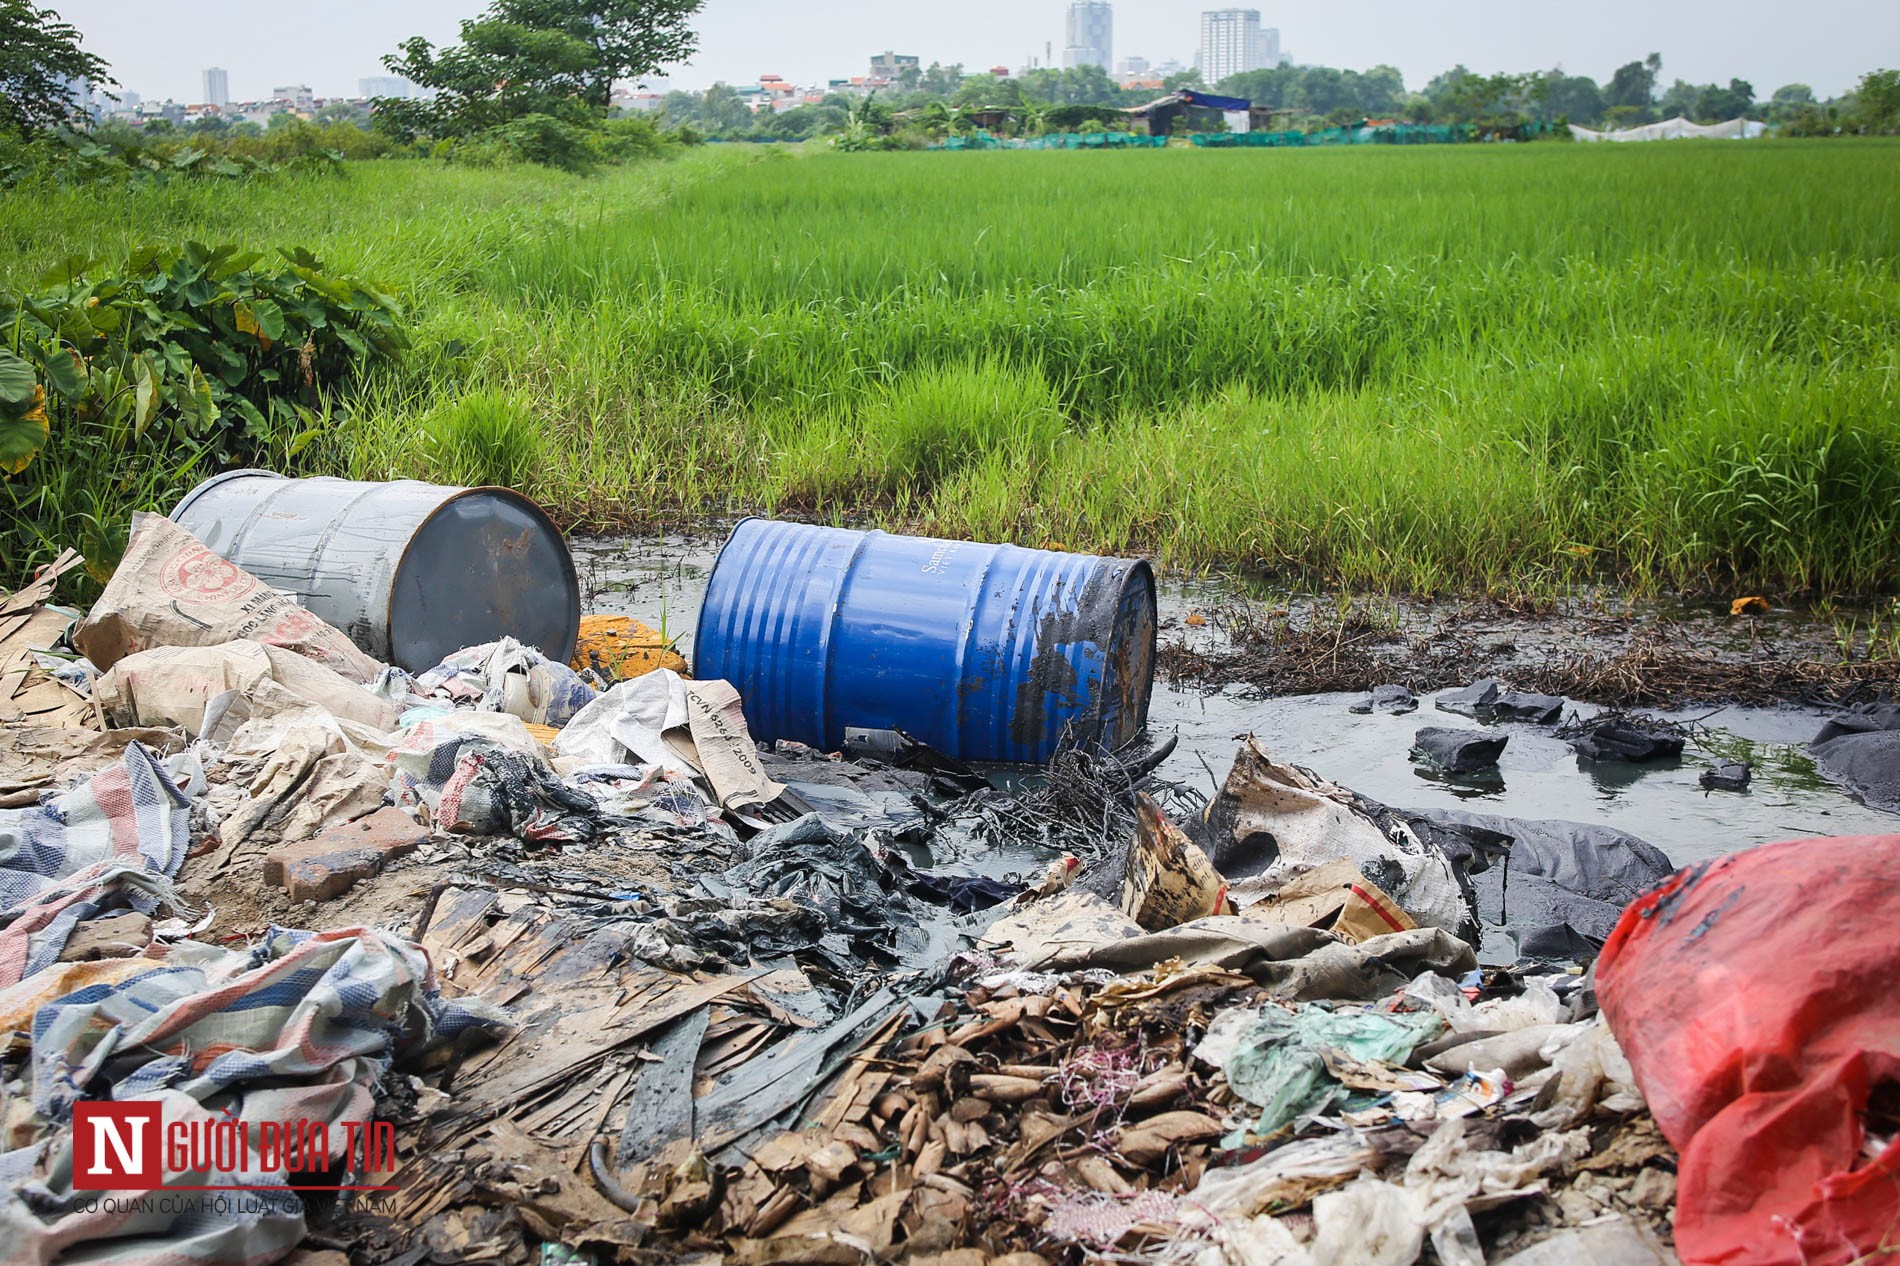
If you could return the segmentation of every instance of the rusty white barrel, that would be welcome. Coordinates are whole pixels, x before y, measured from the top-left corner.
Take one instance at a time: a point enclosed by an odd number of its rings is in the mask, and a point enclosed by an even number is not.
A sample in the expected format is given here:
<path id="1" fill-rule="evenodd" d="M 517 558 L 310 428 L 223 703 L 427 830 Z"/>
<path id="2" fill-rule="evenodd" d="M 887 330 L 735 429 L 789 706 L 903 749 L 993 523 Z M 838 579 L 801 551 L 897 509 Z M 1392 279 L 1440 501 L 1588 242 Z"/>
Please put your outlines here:
<path id="1" fill-rule="evenodd" d="M 1065 740 L 1087 747 L 1120 747 L 1145 726 L 1155 662 L 1156 596 L 1151 568 L 1142 561 L 749 519 L 738 525 L 714 565 L 699 619 L 693 652 L 696 676 L 729 680 L 739 690 L 754 739 L 789 739 L 838 751 L 847 728 L 899 729 L 958 759 L 1044 763 Z"/>
<path id="2" fill-rule="evenodd" d="M 321 618 L 343 630 L 368 654 L 413 672 L 425 671 L 458 649 L 511 636 L 563 663 L 571 657 L 580 625 L 580 592 L 572 557 L 561 533 L 534 502 L 508 489 L 437 486 L 417 481 L 361 482 L 324 477 L 292 479 L 262 470 L 237 470 L 208 479 L 184 498 L 170 516 L 216 553 L 299 600 Z"/>

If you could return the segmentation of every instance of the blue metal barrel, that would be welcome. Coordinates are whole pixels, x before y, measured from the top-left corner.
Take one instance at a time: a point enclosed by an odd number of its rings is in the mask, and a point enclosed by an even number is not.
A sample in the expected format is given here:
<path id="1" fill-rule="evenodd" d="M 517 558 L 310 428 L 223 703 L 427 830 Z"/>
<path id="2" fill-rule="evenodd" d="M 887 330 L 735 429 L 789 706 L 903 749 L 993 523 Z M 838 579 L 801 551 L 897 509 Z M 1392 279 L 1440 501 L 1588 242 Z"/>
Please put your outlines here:
<path id="1" fill-rule="evenodd" d="M 838 751 L 847 727 L 901 729 L 956 759 L 1040 763 L 1051 757 L 1068 729 L 1082 745 L 1119 747 L 1145 726 L 1154 668 L 1156 604 L 1152 570 L 1142 561 L 749 519 L 739 523 L 714 564 L 697 627 L 694 654 L 696 676 L 730 681 L 741 694 L 749 727 L 756 740 L 788 739 Z"/>
<path id="2" fill-rule="evenodd" d="M 189 493 L 169 516 L 216 553 L 291 595 L 374 657 L 413 672 L 425 671 L 456 650 L 510 636 L 564 664 L 572 655 L 579 629 L 580 591 L 572 557 L 559 530 L 532 501 L 508 489 L 438 486 L 417 481 L 359 482 L 325 477 L 294 479 L 259 470 L 237 470 L 214 476 Z"/>

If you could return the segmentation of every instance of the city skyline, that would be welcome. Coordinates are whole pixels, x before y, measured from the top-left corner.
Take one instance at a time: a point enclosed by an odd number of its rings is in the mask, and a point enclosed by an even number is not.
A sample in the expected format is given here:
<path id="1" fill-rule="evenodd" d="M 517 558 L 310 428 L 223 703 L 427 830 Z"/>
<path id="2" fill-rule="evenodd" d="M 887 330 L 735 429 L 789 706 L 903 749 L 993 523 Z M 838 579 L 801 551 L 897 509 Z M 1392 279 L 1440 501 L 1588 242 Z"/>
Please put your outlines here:
<path id="1" fill-rule="evenodd" d="M 1592 23 L 1515 9 L 1508 23 L 1472 4 L 1452 7 L 1369 0 L 1348 14 L 1260 6 L 1263 26 L 1276 27 L 1301 62 L 1359 69 L 1394 64 L 1412 89 L 1458 62 L 1482 74 L 1558 66 L 1605 81 L 1617 66 L 1656 50 L 1664 56 L 1663 82 L 1748 80 L 1763 98 L 1785 82 L 1809 83 L 1824 98 L 1846 92 L 1866 70 L 1900 64 L 1900 7 L 1887 0 L 1813 0 L 1805 28 L 1838 33 L 1834 40 L 1787 40 L 1779 7 L 1770 0 L 1733 0 L 1718 23 L 1690 0 L 1604 0 Z M 480 12 L 484 0 L 415 0 L 403 6 L 336 0 L 322 11 L 261 9 L 234 23 L 228 6 L 185 0 L 161 8 L 129 0 L 53 0 L 58 11 L 86 34 L 87 48 L 108 60 L 123 87 L 153 99 L 198 100 L 206 68 L 224 67 L 232 101 L 267 99 L 273 85 L 307 82 L 319 98 L 356 96 L 359 80 L 385 75 L 379 57 L 411 34 L 452 42 L 459 20 Z M 823 23 L 759 0 L 711 0 L 698 18 L 701 52 L 669 76 L 674 87 L 702 88 L 716 81 L 748 83 L 769 72 L 803 85 L 861 72 L 869 57 L 886 49 L 976 71 L 997 64 L 1047 63 L 1045 47 L 1062 54 L 1067 4 L 1058 0 L 1030 4 L 972 0 L 954 12 L 835 0 Z M 1201 15 L 1215 4 L 1124 0 L 1113 8 L 1117 55 L 1191 64 L 1199 47 Z"/>

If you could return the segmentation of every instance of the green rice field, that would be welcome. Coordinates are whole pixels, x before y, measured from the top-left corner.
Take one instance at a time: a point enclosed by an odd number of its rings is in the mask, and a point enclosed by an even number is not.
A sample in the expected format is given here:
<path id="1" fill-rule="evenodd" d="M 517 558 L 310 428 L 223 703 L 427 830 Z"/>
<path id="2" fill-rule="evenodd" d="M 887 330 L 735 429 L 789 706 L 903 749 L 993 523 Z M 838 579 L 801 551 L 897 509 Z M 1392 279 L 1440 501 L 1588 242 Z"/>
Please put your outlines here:
<path id="1" fill-rule="evenodd" d="M 1305 583 L 1429 593 L 1532 591 L 1601 578 L 1648 590 L 1753 587 L 1841 596 L 1900 586 L 1900 143 L 1766 141 L 1603 146 L 1552 144 L 1323 150 L 853 154 L 721 146 L 586 179 L 527 169 L 475 171 L 421 162 L 353 163 L 344 177 L 54 194 L 0 205 L 0 284 L 24 285 L 71 251 L 111 254 L 155 238 L 301 246 L 398 289 L 418 330 L 409 362 L 358 389 L 346 425 L 296 456 L 306 469 L 517 483 L 576 525 L 691 524 L 720 513 L 761 511 L 1089 550 L 1151 552 L 1177 564 L 1253 567 Z"/>

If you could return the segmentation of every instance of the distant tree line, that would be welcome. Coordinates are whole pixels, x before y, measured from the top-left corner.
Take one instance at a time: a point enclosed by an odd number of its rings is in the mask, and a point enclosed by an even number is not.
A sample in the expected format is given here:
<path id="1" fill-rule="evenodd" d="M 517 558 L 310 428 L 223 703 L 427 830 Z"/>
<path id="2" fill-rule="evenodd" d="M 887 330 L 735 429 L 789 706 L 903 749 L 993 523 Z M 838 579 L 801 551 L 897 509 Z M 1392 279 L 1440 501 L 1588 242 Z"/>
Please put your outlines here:
<path id="1" fill-rule="evenodd" d="M 1195 86 L 1280 111 L 1275 126 L 1313 128 L 1376 119 L 1497 126 L 1536 123 L 1626 128 L 1681 115 L 1702 124 L 1750 116 L 1802 135 L 1900 132 L 1900 71 L 1874 71 L 1842 98 L 1822 102 L 1807 84 L 1783 84 L 1765 99 L 1744 79 L 1696 85 L 1679 78 L 1663 86 L 1661 56 L 1655 54 L 1620 66 L 1604 83 L 1559 69 L 1482 76 L 1459 64 L 1410 91 L 1398 69 L 1384 64 L 1365 70 L 1286 65 L 1238 74 L 1207 86 L 1195 70 L 1166 78 L 1163 91 Z M 973 117 L 1009 111 L 1003 131 L 1029 131 L 1063 122 L 1064 107 L 1098 107 L 1101 127 L 1128 126 L 1110 112 L 1138 106 L 1158 95 L 1153 88 L 1125 89 L 1099 68 L 1035 69 L 1007 79 L 937 63 L 907 70 L 897 83 L 879 91 L 868 111 L 859 95 L 836 92 L 786 111 L 753 113 L 737 89 L 722 83 L 699 93 L 671 91 L 659 103 L 662 125 L 693 130 L 717 139 L 794 141 L 873 128 L 885 135 L 922 141 L 974 127 Z"/>

